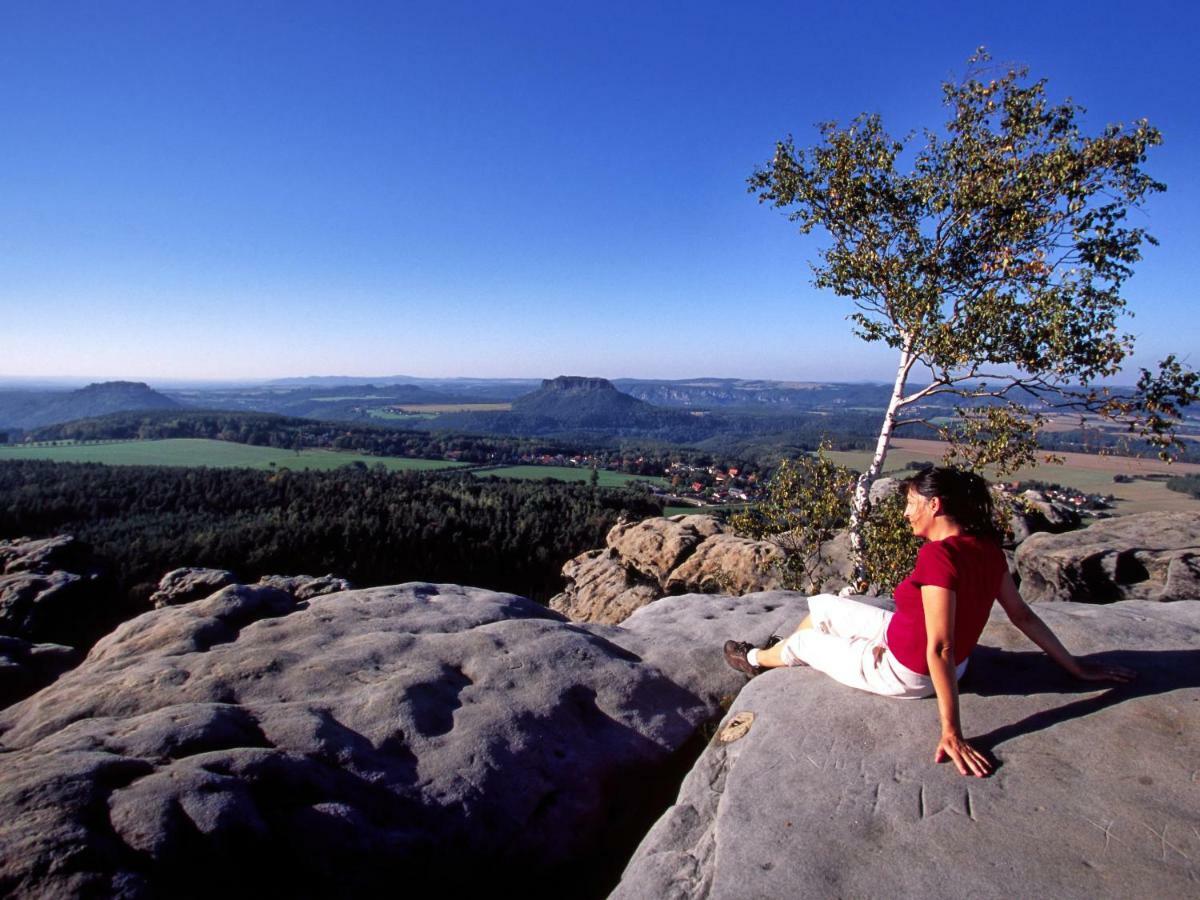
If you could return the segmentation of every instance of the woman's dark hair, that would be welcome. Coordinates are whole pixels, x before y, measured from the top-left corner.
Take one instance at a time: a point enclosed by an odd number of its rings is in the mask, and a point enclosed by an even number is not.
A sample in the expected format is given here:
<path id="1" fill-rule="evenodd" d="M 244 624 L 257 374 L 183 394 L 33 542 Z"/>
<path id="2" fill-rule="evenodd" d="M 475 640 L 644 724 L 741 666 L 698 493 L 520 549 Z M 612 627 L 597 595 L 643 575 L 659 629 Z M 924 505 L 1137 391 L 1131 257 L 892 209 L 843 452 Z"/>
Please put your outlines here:
<path id="1" fill-rule="evenodd" d="M 977 474 L 952 467 L 929 467 L 902 481 L 901 488 L 906 493 L 911 490 L 929 499 L 938 498 L 942 501 L 944 512 L 958 523 L 964 533 L 994 540 L 999 542 L 1001 538 L 995 519 L 995 513 L 991 492 L 986 481 Z"/>

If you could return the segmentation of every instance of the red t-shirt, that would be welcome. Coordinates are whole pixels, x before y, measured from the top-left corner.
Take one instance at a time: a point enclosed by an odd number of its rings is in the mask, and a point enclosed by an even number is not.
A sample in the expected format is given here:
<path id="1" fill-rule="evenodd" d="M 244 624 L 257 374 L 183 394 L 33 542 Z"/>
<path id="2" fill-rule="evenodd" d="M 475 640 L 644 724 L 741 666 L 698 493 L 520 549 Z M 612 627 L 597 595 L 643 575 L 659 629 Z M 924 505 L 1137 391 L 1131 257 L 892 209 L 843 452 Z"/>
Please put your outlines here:
<path id="1" fill-rule="evenodd" d="M 927 542 L 920 548 L 913 571 L 894 591 L 896 610 L 886 633 L 887 645 L 900 663 L 916 673 L 929 674 L 926 658 L 927 640 L 924 609 L 920 590 L 923 585 L 943 587 L 955 592 L 955 622 L 953 639 L 956 665 L 964 661 L 976 645 L 989 615 L 991 605 L 998 595 L 1002 578 L 1007 569 L 1007 561 L 1001 548 L 993 541 L 961 533 L 939 541 Z"/>

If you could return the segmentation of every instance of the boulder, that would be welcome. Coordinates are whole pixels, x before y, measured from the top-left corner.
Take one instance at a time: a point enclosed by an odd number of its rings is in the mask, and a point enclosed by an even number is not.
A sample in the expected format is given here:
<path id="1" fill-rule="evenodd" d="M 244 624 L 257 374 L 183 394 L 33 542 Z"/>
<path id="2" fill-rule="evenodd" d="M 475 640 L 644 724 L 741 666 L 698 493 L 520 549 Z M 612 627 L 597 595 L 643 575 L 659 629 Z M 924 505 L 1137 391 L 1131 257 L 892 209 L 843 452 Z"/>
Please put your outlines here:
<path id="1" fill-rule="evenodd" d="M 0 634 L 31 639 L 46 627 L 49 616 L 47 610 L 56 604 L 56 599 L 67 593 L 82 580 L 80 576 L 60 571 L 43 574 L 22 571 L 0 576 Z"/>
<path id="2" fill-rule="evenodd" d="M 1108 686 L 1073 681 L 1001 617 L 993 616 L 962 686 L 962 714 L 968 735 L 1000 764 L 989 779 L 965 778 L 950 765 L 931 762 L 938 733 L 936 700 L 898 701 L 851 690 L 806 667 L 774 670 L 746 684 L 679 792 L 676 802 L 649 832 L 627 867 L 613 898 L 838 897 L 905 896 L 1002 898 L 1033 895 L 1070 898 L 1189 896 L 1200 878 L 1200 833 L 1194 828 L 1200 803 L 1194 760 L 1200 727 L 1200 605 L 1128 602 L 1108 606 L 1056 605 L 1039 612 L 1070 649 L 1136 668 L 1140 677 L 1131 685 Z M 708 649 L 713 667 L 720 662 L 720 647 Z"/>
<path id="3" fill-rule="evenodd" d="M 707 592 L 742 593 L 779 588 L 781 580 L 776 563 L 784 558 L 778 546 L 766 541 L 752 541 L 725 533 L 722 525 L 713 517 L 705 515 L 680 515 L 667 518 L 653 518 L 634 523 L 620 523 L 608 532 L 606 548 L 586 552 L 564 564 L 565 590 L 550 600 L 550 607 L 579 622 L 619 623 L 633 611 L 668 594 Z"/>
<path id="4" fill-rule="evenodd" d="M 38 572 L 19 571 L 0 576 L 0 634 L 20 638 L 28 641 L 73 644 L 84 643 L 83 634 L 96 611 L 93 607 L 97 592 L 92 579 L 65 571 Z"/>
<path id="5" fill-rule="evenodd" d="M 1028 490 L 1010 500 L 1009 526 L 1013 536 L 1013 544 L 1020 544 L 1032 534 L 1044 532 L 1059 533 L 1079 527 L 1082 521 L 1079 511 L 1072 506 L 1048 499 L 1040 491 Z"/>
<path id="6" fill-rule="evenodd" d="M 70 535 L 59 535 L 41 539 L 21 538 L 13 540 L 0 540 L 0 571 L 7 573 L 25 572 L 48 573 L 57 569 L 69 569 L 81 572 L 91 564 L 91 554 L 89 549 Z"/>
<path id="7" fill-rule="evenodd" d="M 781 568 L 784 561 L 783 550 L 766 541 L 756 541 L 729 534 L 717 534 L 708 538 L 698 545 L 690 556 L 669 574 L 664 585 L 667 593 L 694 592 L 743 594 L 752 591 L 768 590 L 782 587 Z"/>
<path id="8" fill-rule="evenodd" d="M 297 575 L 293 576 L 271 575 L 260 578 L 258 584 L 273 587 L 293 595 L 298 600 L 306 600 L 318 596 L 352 589 L 350 582 L 345 579 L 329 574 L 322 576 Z"/>
<path id="9" fill-rule="evenodd" d="M 36 643 L 52 643 L 79 646 L 88 645 L 118 621 L 123 610 L 113 596 L 113 582 L 87 546 L 68 534 L 39 539 L 21 538 L 0 543 L 0 634 Z"/>
<path id="10" fill-rule="evenodd" d="M 1029 601 L 1067 601 L 1102 603 L 1133 599 L 1163 601 L 1200 599 L 1200 513 L 1180 512 L 1148 512 L 1098 521 L 1084 529 L 1060 534 L 1041 533 L 1030 536 L 1017 548 L 1016 561 L 1023 596 Z"/>
<path id="11" fill-rule="evenodd" d="M 223 588 L 236 582 L 235 574 L 227 570 L 191 567 L 183 567 L 168 572 L 160 579 L 157 590 L 149 598 L 152 605 L 157 608 L 188 603 L 208 596 Z"/>
<path id="12" fill-rule="evenodd" d="M 608 548 L 585 553 L 567 562 L 561 570 L 570 583 L 570 589 L 551 598 L 548 606 L 573 621 L 615 624 L 622 621 L 634 611 L 663 595 L 659 584 L 649 582 L 633 569 L 622 564 L 615 550 Z"/>
<path id="13" fill-rule="evenodd" d="M 629 853 L 656 811 L 653 786 L 708 714 L 708 705 L 632 652 L 523 598 L 470 588 L 418 583 L 321 595 L 305 602 L 267 586 L 230 586 L 200 601 L 149 611 L 102 638 L 80 665 L 34 696 L 0 712 L 0 749 L 6 761 L 0 784 L 0 886 L 20 896 L 164 896 L 246 891 L 247 884 L 269 885 L 273 893 L 379 895 L 432 887 L 490 891 L 570 876 L 584 887 Z"/>
<path id="14" fill-rule="evenodd" d="M 73 648 L 56 644 L 36 644 L 17 638 L 0 636 L 0 707 L 6 706 L 35 692 L 51 682 L 78 662 L 82 654 Z"/>
<path id="15" fill-rule="evenodd" d="M 618 553 L 625 564 L 633 568 L 643 576 L 664 587 L 671 572 L 686 559 L 704 539 L 724 530 L 712 516 L 692 515 L 681 516 L 652 518 L 632 523 L 619 523 L 611 529 L 606 539 L 607 545 Z"/>
<path id="16" fill-rule="evenodd" d="M 872 482 L 869 493 L 869 502 L 873 505 L 879 503 L 895 494 L 900 490 L 901 480 L 890 476 L 885 476 L 879 478 Z"/>

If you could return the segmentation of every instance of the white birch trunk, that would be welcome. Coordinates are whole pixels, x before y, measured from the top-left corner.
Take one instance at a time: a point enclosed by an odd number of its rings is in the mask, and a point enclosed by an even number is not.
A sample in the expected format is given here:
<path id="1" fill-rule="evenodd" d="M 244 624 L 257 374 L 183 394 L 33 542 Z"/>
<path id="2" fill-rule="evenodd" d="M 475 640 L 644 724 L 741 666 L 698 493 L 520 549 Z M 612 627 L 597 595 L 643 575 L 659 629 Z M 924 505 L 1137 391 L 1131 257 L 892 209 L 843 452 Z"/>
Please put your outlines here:
<path id="1" fill-rule="evenodd" d="M 858 592 L 867 588 L 867 579 L 865 563 L 865 543 L 863 537 L 863 526 L 869 512 L 869 495 L 871 486 L 878 477 L 887 455 L 898 411 L 904 402 L 903 393 L 907 378 L 915 358 L 907 345 L 902 352 L 891 396 L 882 424 L 875 451 L 871 463 L 858 479 L 853 494 L 849 527 L 854 578 L 857 583 L 853 586 Z"/>

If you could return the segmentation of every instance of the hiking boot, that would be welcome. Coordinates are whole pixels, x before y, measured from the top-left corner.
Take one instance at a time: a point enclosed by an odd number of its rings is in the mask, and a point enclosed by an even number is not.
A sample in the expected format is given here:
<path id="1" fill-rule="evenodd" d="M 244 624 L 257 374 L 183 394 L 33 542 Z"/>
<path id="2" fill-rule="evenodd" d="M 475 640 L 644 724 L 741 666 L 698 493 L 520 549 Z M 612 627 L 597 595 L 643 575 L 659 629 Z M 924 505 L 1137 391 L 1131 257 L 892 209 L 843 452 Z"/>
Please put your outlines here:
<path id="1" fill-rule="evenodd" d="M 771 634 L 760 644 L 756 645 L 758 650 L 767 650 L 779 643 L 784 639 L 776 634 Z"/>
<path id="2" fill-rule="evenodd" d="M 767 670 L 763 667 L 751 665 L 747 657 L 748 652 L 755 648 L 749 643 L 730 640 L 725 643 L 723 648 L 725 660 L 729 666 L 751 678 Z"/>

